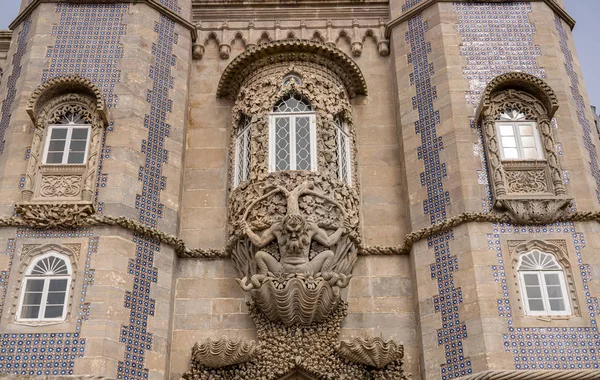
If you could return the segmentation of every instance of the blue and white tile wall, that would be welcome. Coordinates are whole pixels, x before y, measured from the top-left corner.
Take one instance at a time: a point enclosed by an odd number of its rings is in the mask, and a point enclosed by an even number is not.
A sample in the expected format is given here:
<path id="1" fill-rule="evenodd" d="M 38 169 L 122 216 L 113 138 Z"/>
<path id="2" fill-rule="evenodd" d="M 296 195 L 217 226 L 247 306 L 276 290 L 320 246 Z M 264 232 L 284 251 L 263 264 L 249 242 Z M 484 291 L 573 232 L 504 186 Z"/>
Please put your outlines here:
<path id="1" fill-rule="evenodd" d="M 408 64 L 412 66 L 413 72 L 409 75 L 410 85 L 414 87 L 416 94 L 412 100 L 413 109 L 417 109 L 419 118 L 415 123 L 415 133 L 420 136 L 421 144 L 417 149 L 417 158 L 424 163 L 424 172 L 420 174 L 421 186 L 426 189 L 427 199 L 423 201 L 423 211 L 429 217 L 431 225 L 447 219 L 446 210 L 450 203 L 449 192 L 444 189 L 444 180 L 447 176 L 446 164 L 441 162 L 440 153 L 443 149 L 442 137 L 437 135 L 437 127 L 440 123 L 440 112 L 435 109 L 434 102 L 437 97 L 437 88 L 431 83 L 435 69 L 428 56 L 431 51 L 431 44 L 426 39 L 428 24 L 420 13 L 408 21 L 408 31 L 405 36 L 406 41 L 410 48 L 408 56 Z M 464 356 L 463 340 L 467 338 L 466 326 L 461 319 L 459 308 L 463 301 L 461 289 L 456 287 L 454 281 L 454 273 L 459 270 L 457 258 L 450 252 L 450 246 L 453 239 L 453 230 L 428 239 L 428 248 L 434 250 L 435 262 L 430 265 L 431 278 L 438 282 L 438 295 L 434 297 L 434 306 L 436 313 L 440 313 L 443 327 L 437 330 L 438 346 L 443 347 L 445 354 L 445 363 L 441 364 L 441 375 L 443 380 L 469 375 L 472 371 L 470 359 Z"/>
<path id="2" fill-rule="evenodd" d="M 139 168 L 138 180 L 142 183 L 142 192 L 136 196 L 135 205 L 140 212 L 139 221 L 149 227 L 155 228 L 163 213 L 163 206 L 159 195 L 166 185 L 166 178 L 163 174 L 164 166 L 168 161 L 168 152 L 165 148 L 165 140 L 169 135 L 171 126 L 167 122 L 167 116 L 172 112 L 172 101 L 168 92 L 173 89 L 174 81 L 171 71 L 177 61 L 173 51 L 178 39 L 173 21 L 162 15 L 153 30 L 159 35 L 152 47 L 152 54 L 155 58 L 154 65 L 150 67 L 149 75 L 153 82 L 153 88 L 147 92 L 147 101 L 150 105 L 150 113 L 145 116 L 144 125 L 148 130 L 148 136 L 142 143 L 141 150 L 145 157 L 145 164 Z M 121 328 L 121 341 L 126 346 L 124 359 L 119 362 L 117 375 L 118 379 L 148 379 L 148 369 L 144 367 L 145 353 L 152 347 L 153 335 L 148 330 L 148 319 L 155 314 L 155 300 L 150 297 L 151 285 L 157 281 L 157 269 L 154 265 L 154 255 L 160 251 L 160 243 L 146 238 L 135 236 L 136 250 L 136 258 L 129 261 L 129 273 L 134 276 L 134 288 L 126 293 L 124 306 L 130 310 L 130 324 Z M 170 1 L 175 7 L 178 1 Z"/>
<path id="3" fill-rule="evenodd" d="M 513 355 L 515 368 L 520 370 L 535 369 L 575 369 L 598 368 L 598 349 L 600 341 L 596 324 L 594 319 L 598 312 L 598 301 L 591 296 L 587 285 L 591 278 L 589 266 L 581 262 L 581 250 L 585 245 L 583 234 L 576 231 L 576 226 L 571 223 L 559 223 L 551 225 L 534 227 L 491 224 L 492 233 L 487 235 L 489 249 L 497 255 L 498 265 L 492 266 L 494 279 L 500 284 L 502 297 L 498 299 L 498 315 L 506 319 L 507 332 L 503 336 L 506 351 Z M 591 327 L 523 328 L 513 326 L 513 312 L 517 308 L 510 304 L 504 261 L 499 238 L 505 234 L 522 234 L 524 239 L 530 239 L 532 234 L 568 234 L 572 237 L 579 271 L 575 274 L 581 276 L 585 293 L 587 309 L 592 321 Z M 541 55 L 541 49 L 532 42 L 536 27 L 528 20 L 532 5 L 526 2 L 509 3 L 485 3 L 479 4 L 453 3 L 453 9 L 458 18 L 457 29 L 462 38 L 460 51 L 466 62 L 463 73 L 470 83 L 470 90 L 466 92 L 466 101 L 474 107 L 478 105 L 482 91 L 492 78 L 509 71 L 523 71 L 542 78 L 546 76 L 545 70 L 537 65 L 537 57 Z M 483 209 L 489 210 L 490 187 L 486 183 L 487 193 Z M 486 166 L 485 157 L 480 154 L 484 170 Z M 474 150 L 480 152 L 481 146 Z M 554 119 L 553 126 L 558 127 Z M 475 127 L 471 119 L 471 127 Z M 481 130 L 479 140 L 481 145 Z"/>

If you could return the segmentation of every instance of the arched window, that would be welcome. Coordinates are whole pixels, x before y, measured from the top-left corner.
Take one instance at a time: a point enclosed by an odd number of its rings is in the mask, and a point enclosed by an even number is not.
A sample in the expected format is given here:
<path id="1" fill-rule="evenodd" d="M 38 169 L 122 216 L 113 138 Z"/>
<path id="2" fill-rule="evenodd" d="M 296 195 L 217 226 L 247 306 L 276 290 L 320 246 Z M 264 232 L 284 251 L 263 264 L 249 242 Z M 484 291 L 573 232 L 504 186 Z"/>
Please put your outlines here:
<path id="1" fill-rule="evenodd" d="M 236 138 L 235 166 L 234 187 L 237 187 L 240 183 L 249 179 L 251 170 L 252 151 L 251 136 L 252 138 L 251 129 L 251 119 L 244 114 L 240 122 L 239 132 Z"/>
<path id="2" fill-rule="evenodd" d="M 348 134 L 348 129 L 347 125 L 341 116 L 337 115 L 334 119 L 334 124 L 336 128 L 336 158 L 338 179 L 349 184 L 351 183 L 351 169 L 350 146 L 350 138 Z"/>
<path id="3" fill-rule="evenodd" d="M 569 291 L 566 286 L 565 276 L 564 271 L 554 255 L 535 249 L 520 256 L 517 268 L 524 306 L 527 315 L 536 316 L 562 316 L 571 314 L 571 308 L 568 295 Z"/>
<path id="4" fill-rule="evenodd" d="M 27 321 L 57 321 L 64 320 L 67 312 L 66 308 L 71 279 L 72 271 L 71 265 L 67 256 L 51 251 L 35 259 L 27 268 L 23 281 L 22 292 L 17 317 L 18 320 Z"/>
<path id="5" fill-rule="evenodd" d="M 292 170 L 316 170 L 317 165 L 316 154 L 316 121 L 315 114 L 310 103 L 299 94 L 293 93 L 285 96 L 276 104 L 270 116 L 269 123 L 270 136 L 269 141 L 269 171 Z"/>
<path id="6" fill-rule="evenodd" d="M 498 122 L 496 120 L 496 126 L 502 159 L 509 160 L 521 160 L 544 159 L 544 154 L 537 126 L 535 121 L 527 121 L 524 113 L 516 109 L 508 109 L 500 115 Z"/>
<path id="7" fill-rule="evenodd" d="M 84 164 L 87 157 L 88 143 L 91 125 L 83 120 L 79 113 L 68 112 L 55 124 L 49 125 L 45 144 L 44 155 L 44 164 Z"/>

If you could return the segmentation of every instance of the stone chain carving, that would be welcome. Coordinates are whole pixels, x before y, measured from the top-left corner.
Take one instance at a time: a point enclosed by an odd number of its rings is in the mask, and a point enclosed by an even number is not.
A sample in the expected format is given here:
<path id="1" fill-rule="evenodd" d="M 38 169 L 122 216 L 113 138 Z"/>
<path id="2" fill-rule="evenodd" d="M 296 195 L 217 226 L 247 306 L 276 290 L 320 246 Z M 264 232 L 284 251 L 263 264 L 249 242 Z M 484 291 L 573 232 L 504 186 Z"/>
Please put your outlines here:
<path id="1" fill-rule="evenodd" d="M 600 370 L 517 370 L 490 370 L 463 377 L 458 380 L 594 380 L 600 378 Z"/>
<path id="2" fill-rule="evenodd" d="M 508 170 L 504 173 L 506 174 L 508 193 L 544 193 L 548 191 L 547 184 L 546 174 L 545 170 Z"/>
<path id="3" fill-rule="evenodd" d="M 43 197 L 74 197 L 80 194 L 81 188 L 81 176 L 77 175 L 43 175 L 40 186 L 40 195 Z"/>
<path id="4" fill-rule="evenodd" d="M 249 303 L 249 312 L 257 327 L 257 335 L 259 347 L 254 357 L 245 363 L 216 369 L 205 366 L 193 360 L 191 365 L 191 369 L 182 376 L 184 380 L 232 379 L 239 380 L 252 379 L 275 380 L 297 369 L 304 371 L 320 379 L 332 380 L 346 378 L 346 379 L 407 380 L 407 376 L 402 369 L 402 362 L 399 358 L 380 369 L 368 367 L 362 364 L 350 361 L 337 354 L 335 350 L 339 335 L 342 321 L 347 314 L 347 304 L 341 301 L 337 308 L 327 319 L 320 323 L 302 327 L 294 326 L 289 326 L 269 320 L 255 305 Z"/>
<path id="5" fill-rule="evenodd" d="M 33 228 L 49 229 L 52 228 L 75 228 L 82 227 L 88 224 L 87 218 L 95 211 L 91 204 L 50 204 L 42 203 L 40 204 L 17 204 L 16 211 L 23 222 L 23 225 Z"/>
<path id="6" fill-rule="evenodd" d="M 209 338 L 200 344 L 196 343 L 192 350 L 192 361 L 211 368 L 219 368 L 231 365 L 242 363 L 247 361 L 253 357 L 257 347 L 254 341 L 247 342 L 239 338 L 231 340 L 224 336 L 219 339 L 214 341 Z"/>

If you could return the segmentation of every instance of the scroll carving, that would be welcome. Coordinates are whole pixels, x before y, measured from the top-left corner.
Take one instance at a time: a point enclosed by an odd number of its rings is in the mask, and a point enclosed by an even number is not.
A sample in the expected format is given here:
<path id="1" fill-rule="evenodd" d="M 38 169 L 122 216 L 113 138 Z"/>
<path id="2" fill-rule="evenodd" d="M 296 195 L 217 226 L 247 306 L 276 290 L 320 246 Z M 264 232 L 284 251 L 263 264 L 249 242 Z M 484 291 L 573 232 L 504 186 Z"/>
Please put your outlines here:
<path id="1" fill-rule="evenodd" d="M 483 129 L 490 182 L 494 198 L 495 207 L 508 211 L 512 219 L 526 223 L 546 221 L 550 222 L 556 220 L 563 214 L 570 201 L 567 196 L 551 127 L 551 119 L 558 107 L 557 98 L 551 88 L 540 79 L 524 73 L 506 73 L 492 80 L 486 89 L 477 113 L 477 117 Z M 495 123 L 505 111 L 517 109 L 525 115 L 526 120 L 535 121 L 541 141 L 541 146 L 544 156 L 544 160 L 528 161 L 502 160 Z"/>
<path id="2" fill-rule="evenodd" d="M 43 197 L 74 197 L 80 194 L 81 188 L 81 176 L 73 175 L 51 175 L 42 177 L 40 188 L 40 195 Z"/>
<path id="3" fill-rule="evenodd" d="M 545 193 L 548 191 L 546 174 L 544 170 L 508 170 L 506 173 L 506 177 L 509 193 Z"/>

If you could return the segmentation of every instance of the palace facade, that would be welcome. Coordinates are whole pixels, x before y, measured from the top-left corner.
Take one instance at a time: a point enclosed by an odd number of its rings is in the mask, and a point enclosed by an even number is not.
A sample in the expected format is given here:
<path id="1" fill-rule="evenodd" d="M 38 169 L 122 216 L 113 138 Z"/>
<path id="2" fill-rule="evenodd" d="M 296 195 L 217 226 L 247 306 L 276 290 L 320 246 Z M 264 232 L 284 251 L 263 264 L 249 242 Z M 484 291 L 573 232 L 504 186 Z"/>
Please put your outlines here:
<path id="1" fill-rule="evenodd" d="M 0 374 L 34 376 L 94 376 L 123 379 L 412 379 L 417 380 L 600 379 L 600 335 L 597 324 L 600 308 L 600 168 L 598 135 L 571 34 L 575 23 L 560 0 L 503 1 L 391 0 L 282 1 L 270 0 L 23 0 L 19 15 L 0 36 Z"/>

